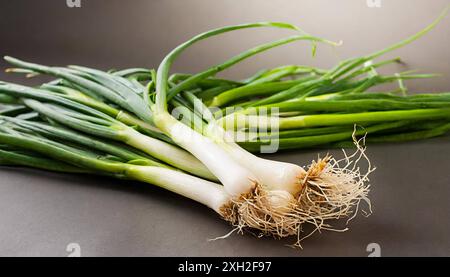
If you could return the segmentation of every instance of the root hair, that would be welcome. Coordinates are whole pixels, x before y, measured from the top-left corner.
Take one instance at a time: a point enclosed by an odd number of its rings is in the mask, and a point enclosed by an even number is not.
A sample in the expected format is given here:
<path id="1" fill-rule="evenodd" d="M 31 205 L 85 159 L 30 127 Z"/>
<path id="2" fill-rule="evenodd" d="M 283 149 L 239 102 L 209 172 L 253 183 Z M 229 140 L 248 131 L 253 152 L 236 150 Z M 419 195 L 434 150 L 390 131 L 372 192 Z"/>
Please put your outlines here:
<path id="1" fill-rule="evenodd" d="M 227 237 L 236 231 L 241 234 L 246 230 L 258 236 L 271 236 L 277 239 L 296 235 L 297 239 L 293 246 L 301 248 L 301 241 L 315 233 L 323 230 L 340 231 L 346 231 L 347 228 L 339 229 L 332 226 L 329 221 L 348 217 L 347 223 L 357 215 L 361 201 L 365 202 L 369 207 L 367 215 L 371 213 L 371 204 L 368 198 L 369 188 L 369 174 L 375 170 L 365 153 L 364 141 L 365 137 L 358 140 L 354 137 L 354 143 L 357 149 L 353 154 L 349 155 L 343 150 L 344 158 L 337 160 L 329 155 L 312 162 L 304 176 L 298 176 L 302 188 L 298 195 L 286 200 L 286 205 L 280 208 L 271 205 L 270 198 L 276 191 L 269 191 L 259 184 L 255 185 L 253 190 L 237 199 L 230 200 L 229 204 L 222 206 L 221 213 L 223 218 L 231 223 L 234 227 L 233 231 L 221 238 Z M 309 225 L 313 227 L 312 231 L 305 234 L 303 225 Z M 364 160 L 367 164 L 367 169 L 363 171 L 359 165 Z"/>

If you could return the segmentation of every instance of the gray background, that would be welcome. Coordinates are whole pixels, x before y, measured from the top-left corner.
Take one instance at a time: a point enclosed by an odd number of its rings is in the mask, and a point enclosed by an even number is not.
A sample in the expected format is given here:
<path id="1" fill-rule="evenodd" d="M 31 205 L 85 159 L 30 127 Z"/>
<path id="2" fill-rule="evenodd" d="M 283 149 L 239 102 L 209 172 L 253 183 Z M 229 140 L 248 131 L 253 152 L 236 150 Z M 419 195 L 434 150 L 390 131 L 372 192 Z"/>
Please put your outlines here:
<path id="1" fill-rule="evenodd" d="M 208 256 L 212 255 L 225 256 L 367 256 L 366 247 L 371 241 L 380 244 L 382 256 L 450 256 L 449 196 L 450 192 L 450 139 L 444 138 L 401 144 L 372 145 L 367 152 L 378 169 L 371 177 L 373 213 L 369 218 L 358 216 L 350 225 L 350 231 L 343 233 L 327 232 L 315 235 L 304 242 L 304 250 L 298 251 L 285 246 L 291 240 L 258 239 L 249 235 L 233 235 L 229 239 L 212 242 L 206 240 L 227 233 L 231 228 L 208 209 L 189 200 L 148 185 L 105 178 L 58 174 L 26 169 L 0 168 L 0 256 L 67 256 L 66 246 L 73 242 L 80 244 L 82 256 L 148 256 Z M 432 21 L 449 1 L 381 0 L 381 8 L 369 8 L 364 0 L 327 1 L 323 0 L 233 1 L 179 0 L 155 1 L 82 0 L 82 8 L 67 8 L 64 0 L 29 1 L 21 0 L 0 0 L 0 53 L 48 64 L 80 64 L 108 69 L 134 66 L 156 67 L 169 50 L 199 32 L 224 25 L 262 20 L 287 21 L 298 25 L 310 33 L 333 40 L 344 40 L 344 45 L 336 49 L 320 45 L 315 58 L 311 58 L 308 45 L 296 43 L 253 58 L 221 75 L 232 78 L 242 78 L 263 67 L 297 63 L 326 67 L 334 65 L 338 60 L 375 51 L 416 32 Z M 424 72 L 442 73 L 442 78 L 406 83 L 414 91 L 437 91 L 450 90 L 449 15 L 437 28 L 418 41 L 387 56 L 401 56 L 407 65 L 389 67 L 385 73 L 417 67 Z M 195 72 L 259 43 L 290 34 L 284 31 L 256 30 L 242 31 L 204 42 L 187 51 L 177 62 L 174 71 Z M 269 158 L 305 164 L 317 157 L 317 150 L 275 154 Z M 7 75 L 1 72 L 0 80 L 24 82 L 21 76 Z M 0 61 L 0 70 L 7 67 Z M 27 80 L 31 84 L 41 80 Z M 340 151 L 330 151 L 338 156 Z"/>

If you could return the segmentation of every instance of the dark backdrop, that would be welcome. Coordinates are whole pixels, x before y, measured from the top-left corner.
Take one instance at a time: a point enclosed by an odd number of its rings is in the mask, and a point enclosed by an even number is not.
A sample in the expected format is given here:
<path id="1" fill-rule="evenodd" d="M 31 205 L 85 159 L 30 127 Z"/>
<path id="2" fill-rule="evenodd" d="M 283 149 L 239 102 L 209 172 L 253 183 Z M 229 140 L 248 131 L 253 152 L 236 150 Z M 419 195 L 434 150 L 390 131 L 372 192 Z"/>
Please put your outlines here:
<path id="1" fill-rule="evenodd" d="M 371 242 L 380 245 L 382 256 L 403 255 L 450 256 L 450 204 L 448 200 L 450 193 L 450 142 L 448 137 L 402 144 L 371 145 L 367 151 L 377 169 L 372 176 L 371 198 L 374 212 L 369 218 L 359 216 L 350 224 L 351 230 L 345 233 L 327 232 L 315 235 L 305 241 L 303 252 L 284 246 L 290 242 L 236 235 L 212 243 L 206 240 L 229 233 L 230 227 L 208 209 L 189 200 L 151 186 L 105 178 L 48 173 L 43 171 L 5 168 L 0 168 L 0 255 L 35 255 L 67 256 L 66 247 L 74 243 L 80 244 L 82 256 L 141 255 L 260 256 L 281 255 L 304 256 L 368 256 L 367 248 Z M 264 20 L 289 21 L 316 35 L 345 42 L 343 46 L 335 50 L 320 45 L 316 58 L 311 58 L 308 45 L 298 42 L 253 58 L 224 73 L 227 77 L 242 78 L 263 67 L 293 63 L 308 64 L 326 67 L 335 64 L 340 59 L 372 52 L 413 34 L 431 22 L 447 4 L 448 0 L 381 0 L 381 8 L 369 8 L 366 0 L 327 1 L 323 0 L 279 0 L 275 1 L 253 0 L 170 0 L 134 1 L 104 0 L 82 0 L 82 8 L 67 8 L 65 0 L 0 0 L 0 53 L 48 64 L 80 64 L 108 69 L 135 66 L 155 67 L 172 48 L 199 32 L 223 25 Z M 449 74 L 450 15 L 430 33 L 418 41 L 389 55 L 403 57 L 407 65 L 390 67 L 388 71 L 418 68 L 425 72 L 442 73 L 442 78 L 408 83 L 410 89 L 418 91 L 441 91 L 450 89 Z M 178 71 L 195 72 L 257 44 L 290 33 L 277 30 L 255 30 L 238 32 L 204 42 L 187 51 L 177 62 L 174 69 Z M 317 149 L 271 155 L 273 159 L 306 164 L 317 157 Z M 22 76 L 0 74 L 0 79 L 23 81 Z M 7 66 L 0 61 L 0 70 Z M 330 153 L 340 156 L 340 150 Z M 321 149 L 321 156 L 328 151 Z"/>
<path id="2" fill-rule="evenodd" d="M 303 42 L 297 42 L 255 57 L 226 72 L 225 76 L 239 78 L 252 73 L 259 68 L 293 63 L 316 65 L 326 67 L 334 65 L 339 59 L 365 54 L 385 47 L 418 31 L 432 21 L 447 4 L 448 0 L 398 0 L 394 1 L 380 0 L 381 7 L 368 7 L 367 0 L 341 0 L 337 1 L 317 0 L 220 0 L 216 1 L 202 0 L 81 0 L 82 8 L 68 8 L 65 0 L 47 0 L 43 1 L 17 0 L 12 1 L 0 0 L 0 55 L 7 54 L 48 64 L 83 64 L 105 68 L 135 66 L 156 67 L 162 59 L 172 48 L 199 32 L 225 25 L 257 21 L 285 21 L 294 23 L 310 33 L 336 41 L 343 40 L 344 45 L 335 50 L 325 46 L 320 46 L 316 58 L 311 58 L 309 46 Z M 437 28 L 418 41 L 389 55 L 403 57 L 407 67 L 395 67 L 391 70 L 401 70 L 410 67 L 417 68 L 425 72 L 442 73 L 443 77 L 430 81 L 408 81 L 411 90 L 449 90 L 450 56 L 449 45 L 450 41 L 449 16 Z M 174 70 L 192 72 L 200 70 L 256 44 L 289 34 L 291 32 L 270 29 L 242 31 L 209 40 L 187 51 L 176 63 Z M 0 74 L 1 79 L 14 78 Z M 6 65 L 0 61 L 0 69 Z"/>

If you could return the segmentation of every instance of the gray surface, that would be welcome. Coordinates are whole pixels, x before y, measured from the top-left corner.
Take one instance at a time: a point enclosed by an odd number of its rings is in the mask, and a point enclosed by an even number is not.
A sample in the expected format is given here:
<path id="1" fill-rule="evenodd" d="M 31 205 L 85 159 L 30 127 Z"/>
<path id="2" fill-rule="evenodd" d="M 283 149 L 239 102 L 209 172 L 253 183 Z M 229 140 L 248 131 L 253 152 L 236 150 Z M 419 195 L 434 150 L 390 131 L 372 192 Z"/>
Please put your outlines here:
<path id="1" fill-rule="evenodd" d="M 148 185 L 103 178 L 57 174 L 34 170 L 0 168 L 0 256 L 67 255 L 66 246 L 73 242 L 80 244 L 82 256 L 146 255 L 155 256 L 215 255 L 222 256 L 236 255 L 349 256 L 365 256 L 367 244 L 373 242 L 380 244 L 383 256 L 401 255 L 450 256 L 449 221 L 450 204 L 448 200 L 450 193 L 450 142 L 448 137 L 419 142 L 370 146 L 368 153 L 377 169 L 373 175 L 371 197 L 374 212 L 368 219 L 360 216 L 351 222 L 351 230 L 345 233 L 326 232 L 305 240 L 303 252 L 283 246 L 289 242 L 235 235 L 225 240 L 210 242 L 206 240 L 227 233 L 231 228 L 211 211 L 191 201 Z M 63 0 L 46 1 L 2 0 L 0 4 L 0 53 L 52 64 L 74 63 L 100 67 L 155 66 L 170 49 L 198 32 L 221 25 L 259 20 L 286 20 L 302 26 L 308 32 L 336 40 L 344 39 L 344 45 L 335 51 L 321 46 L 315 59 L 310 58 L 307 47 L 297 43 L 255 58 L 228 72 L 222 76 L 240 78 L 263 67 L 289 63 L 301 63 L 325 66 L 333 65 L 338 59 L 366 53 L 379 49 L 417 31 L 433 19 L 448 1 L 381 1 L 381 8 L 368 8 L 365 1 L 243 1 L 129 1 L 108 0 L 84 1 L 82 9 L 67 9 Z M 392 71 L 411 67 L 444 74 L 444 78 L 408 83 L 410 89 L 422 91 L 449 90 L 449 44 L 450 40 L 449 17 L 433 31 L 421 40 L 389 56 L 402 56 L 408 64 L 403 67 L 392 67 Z M 175 67 L 176 71 L 197 71 L 255 44 L 288 32 L 245 31 L 201 44 L 183 55 Z M 317 157 L 316 150 L 272 155 L 274 159 L 304 164 Z M 0 79 L 10 81 L 23 78 L 0 73 Z"/>

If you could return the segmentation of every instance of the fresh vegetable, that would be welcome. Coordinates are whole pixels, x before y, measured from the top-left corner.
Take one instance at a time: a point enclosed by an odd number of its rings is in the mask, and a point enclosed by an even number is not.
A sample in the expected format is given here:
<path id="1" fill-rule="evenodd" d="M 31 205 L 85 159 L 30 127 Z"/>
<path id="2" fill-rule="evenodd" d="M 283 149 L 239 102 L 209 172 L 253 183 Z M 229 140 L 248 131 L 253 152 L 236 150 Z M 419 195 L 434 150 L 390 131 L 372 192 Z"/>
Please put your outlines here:
<path id="1" fill-rule="evenodd" d="M 312 224 L 317 229 L 333 229 L 328 220 L 356 215 L 360 202 L 365 200 L 370 206 L 368 176 L 373 170 L 361 141 L 376 142 L 404 141 L 443 135 L 450 131 L 450 92 L 408 95 L 405 80 L 432 78 L 436 74 L 418 74 L 411 71 L 386 76 L 377 72 L 387 65 L 401 62 L 400 57 L 376 62 L 381 55 L 410 43 L 430 31 L 445 16 L 446 10 L 438 19 L 418 33 L 396 44 L 371 54 L 346 60 L 330 69 L 322 69 L 301 65 L 287 65 L 261 70 L 240 81 L 217 78 L 217 74 L 255 55 L 279 46 L 298 41 L 311 42 L 313 55 L 318 44 L 336 46 L 340 44 L 308 34 L 296 26 L 284 23 L 262 22 L 223 27 L 200 34 L 173 49 L 164 59 L 157 70 L 141 68 L 104 71 L 83 66 L 54 67 L 28 62 L 11 57 L 4 58 L 15 67 L 7 71 L 25 74 L 32 78 L 44 73 L 57 79 L 34 88 L 0 81 L 0 102 L 4 105 L 0 110 L 0 165 L 28 166 L 60 172 L 94 174 L 137 180 L 153 184 L 183 195 L 210 207 L 239 230 L 246 228 L 279 238 L 294 235 L 300 240 L 303 224 Z M 171 66 L 182 52 L 199 41 L 237 30 L 264 27 L 293 30 L 294 35 L 254 47 L 196 74 L 170 73 Z M 247 151 L 262 152 L 313 147 L 347 147 L 349 143 L 357 148 L 355 153 L 339 160 L 326 156 L 306 167 L 261 158 Z M 369 92 L 373 88 L 384 83 L 398 83 L 398 90 Z M 363 172 L 360 164 L 365 160 L 367 169 Z"/>
<path id="2" fill-rule="evenodd" d="M 173 145 L 157 139 L 142 134 L 132 128 L 97 110 L 65 98 L 54 95 L 44 90 L 6 83 L 0 83 L 0 91 L 12 95 L 23 97 L 30 97 L 35 99 L 22 98 L 21 102 L 31 109 L 59 123 L 80 131 L 93 135 L 123 142 L 144 152 L 160 160 L 191 173 L 208 179 L 215 180 L 215 177 L 196 159 L 181 149 Z M 50 103 L 42 103 L 34 99 L 50 101 Z"/>
<path id="3" fill-rule="evenodd" d="M 209 122 L 201 133 L 180 122 L 169 113 L 167 101 L 183 89 L 192 88 L 196 82 L 211 76 L 241 60 L 247 52 L 193 76 L 172 88 L 169 88 L 169 73 L 171 65 L 179 54 L 188 47 L 198 41 L 223 33 L 242 28 L 243 24 L 214 30 L 201 34 L 178 46 L 167 55 L 158 69 L 156 79 L 156 101 L 153 115 L 155 124 L 176 143 L 190 152 L 207 166 L 211 172 L 219 179 L 228 195 L 228 199 L 223 203 L 222 216 L 240 227 L 251 227 L 276 236 L 296 235 L 300 233 L 301 222 L 316 221 L 347 215 L 351 208 L 367 195 L 366 177 L 358 172 L 339 169 L 339 163 L 329 157 L 312 164 L 307 172 L 298 165 L 262 159 L 245 151 L 232 141 L 228 141 L 224 131 L 205 108 L 199 109 Z M 307 40 L 324 41 L 306 35 Z M 272 25 L 262 22 L 256 26 Z"/>
<path id="4" fill-rule="evenodd" d="M 75 166 L 63 165 L 44 158 L 32 157 L 36 154 L 21 153 L 17 154 L 12 151 L 8 151 L 0 150 L 2 154 L 1 160 L 10 165 L 24 165 L 64 172 L 79 173 L 91 172 L 122 178 L 136 180 L 156 185 L 184 196 L 199 202 L 211 208 L 221 214 L 221 207 L 222 199 L 227 196 L 223 191 L 223 187 L 216 183 L 186 174 L 180 171 L 168 168 L 156 162 L 149 164 L 142 165 L 138 163 L 118 161 L 107 155 L 101 155 L 97 152 L 92 152 L 87 149 L 61 143 L 38 136 L 36 134 L 24 133 L 18 131 L 1 125 L 0 132 L 0 143 L 5 144 L 46 156 Z M 86 168 L 86 170 L 76 169 L 79 167 Z"/>

